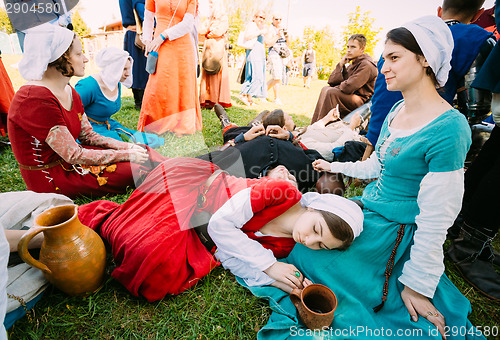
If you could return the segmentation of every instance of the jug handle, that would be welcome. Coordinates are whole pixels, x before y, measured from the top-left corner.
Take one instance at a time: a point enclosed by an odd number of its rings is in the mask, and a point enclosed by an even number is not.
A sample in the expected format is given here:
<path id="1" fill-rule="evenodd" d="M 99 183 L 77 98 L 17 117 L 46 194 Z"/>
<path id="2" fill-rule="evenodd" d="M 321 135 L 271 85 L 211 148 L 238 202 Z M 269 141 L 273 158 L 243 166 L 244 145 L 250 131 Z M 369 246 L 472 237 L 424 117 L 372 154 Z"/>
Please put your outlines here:
<path id="1" fill-rule="evenodd" d="M 298 308 L 299 303 L 300 305 L 302 289 L 296 288 L 294 288 L 290 294 L 290 298 L 295 307 Z"/>
<path id="2" fill-rule="evenodd" d="M 41 270 L 48 275 L 52 274 L 51 270 L 44 264 L 39 261 L 35 260 L 31 255 L 28 250 L 28 245 L 32 238 L 36 236 L 38 233 L 42 232 L 45 228 L 40 227 L 36 227 L 30 229 L 27 233 L 22 236 L 18 244 L 18 252 L 23 261 L 29 265 L 33 267 L 37 268 Z"/>

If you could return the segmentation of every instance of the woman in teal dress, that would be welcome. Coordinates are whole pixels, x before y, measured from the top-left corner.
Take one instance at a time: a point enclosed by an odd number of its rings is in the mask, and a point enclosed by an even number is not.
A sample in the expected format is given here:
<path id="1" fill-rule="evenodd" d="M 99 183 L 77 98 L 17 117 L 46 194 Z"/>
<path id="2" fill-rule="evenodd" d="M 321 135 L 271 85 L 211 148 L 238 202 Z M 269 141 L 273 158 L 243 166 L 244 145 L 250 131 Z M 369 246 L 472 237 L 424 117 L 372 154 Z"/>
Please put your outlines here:
<path id="1" fill-rule="evenodd" d="M 245 80 L 241 87 L 240 94 L 240 100 L 247 105 L 251 105 L 254 97 L 262 98 L 266 98 L 266 86 L 265 75 L 266 55 L 264 42 L 266 31 L 264 28 L 265 16 L 265 12 L 260 10 L 255 13 L 253 21 L 249 23 L 245 29 L 244 36 L 245 44 L 252 42 L 252 48 L 246 49 L 246 61 Z"/>
<path id="2" fill-rule="evenodd" d="M 164 144 L 164 139 L 154 134 L 139 132 L 125 127 L 110 117 L 121 109 L 121 82 L 126 86 L 131 86 L 132 82 L 131 74 L 132 64 L 132 59 L 126 51 L 113 47 L 108 47 L 99 51 L 96 57 L 96 64 L 101 69 L 99 73 L 82 79 L 76 84 L 75 89 L 80 96 L 85 109 L 85 111 L 94 130 L 101 135 L 121 141 L 138 143 L 148 145 L 153 148 L 159 147 Z"/>
<path id="3" fill-rule="evenodd" d="M 373 155 L 367 161 L 352 163 L 330 163 L 317 159 L 313 164 L 318 171 L 342 172 L 347 175 L 362 178 L 378 178 L 365 188 L 361 200 L 364 206 L 364 230 L 347 251 L 321 251 L 314 253 L 301 245 L 296 245 L 286 261 L 293 264 L 315 283 L 321 283 L 330 287 L 337 295 L 338 303 L 333 322 L 326 330 L 314 332 L 306 329 L 299 320 L 295 309 L 287 295 L 268 287 L 251 290 L 255 295 L 269 298 L 273 312 L 269 322 L 259 333 L 259 338 L 276 340 L 292 337 L 318 337 L 341 339 L 406 338 L 411 339 L 450 339 L 481 338 L 480 331 L 472 326 L 467 317 L 471 308 L 469 302 L 444 274 L 443 247 L 447 230 L 459 212 L 463 193 L 463 165 L 470 142 L 470 130 L 465 118 L 439 96 L 435 86 L 444 86 L 449 72 L 453 42 L 451 34 L 445 23 L 437 17 L 423 17 L 389 32 L 383 55 L 385 62 L 383 69 L 388 89 L 402 92 L 404 100 L 395 105 L 385 121 Z"/>

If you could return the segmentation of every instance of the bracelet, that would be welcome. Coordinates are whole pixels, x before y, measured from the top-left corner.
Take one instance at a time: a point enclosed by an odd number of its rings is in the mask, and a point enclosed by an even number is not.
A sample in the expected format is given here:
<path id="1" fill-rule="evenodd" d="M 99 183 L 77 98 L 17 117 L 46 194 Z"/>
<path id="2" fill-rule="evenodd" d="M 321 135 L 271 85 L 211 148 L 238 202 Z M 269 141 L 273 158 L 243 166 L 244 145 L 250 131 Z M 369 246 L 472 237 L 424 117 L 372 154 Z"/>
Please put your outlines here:
<path id="1" fill-rule="evenodd" d="M 160 35 L 164 42 L 166 39 L 166 38 L 163 34 L 162 32 Z"/>

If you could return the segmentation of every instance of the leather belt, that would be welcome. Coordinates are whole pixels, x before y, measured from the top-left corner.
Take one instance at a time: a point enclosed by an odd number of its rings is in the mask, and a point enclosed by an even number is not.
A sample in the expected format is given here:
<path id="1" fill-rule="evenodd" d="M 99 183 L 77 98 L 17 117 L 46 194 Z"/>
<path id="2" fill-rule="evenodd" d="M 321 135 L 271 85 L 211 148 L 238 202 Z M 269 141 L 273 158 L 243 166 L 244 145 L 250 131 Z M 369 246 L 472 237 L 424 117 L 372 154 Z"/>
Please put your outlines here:
<path id="1" fill-rule="evenodd" d="M 61 164 L 61 159 L 58 160 L 54 162 L 42 165 L 37 165 L 33 166 L 29 165 L 25 165 L 19 164 L 19 168 L 25 170 L 43 170 L 51 168 Z"/>
<path id="2" fill-rule="evenodd" d="M 198 236 L 201 242 L 209 252 L 214 253 L 216 246 L 208 232 L 208 224 L 210 219 L 212 215 L 205 211 L 200 211 L 200 212 L 193 214 L 190 220 L 191 225 Z M 204 209 L 208 204 L 206 194 L 210 188 L 211 185 L 218 176 L 222 173 L 227 173 L 224 171 L 219 169 L 214 172 L 206 181 L 199 193 L 197 200 L 197 209 Z"/>
<path id="3" fill-rule="evenodd" d="M 108 120 L 102 122 L 98 121 L 95 120 L 87 116 L 88 119 L 93 122 L 99 124 L 106 124 L 107 128 L 108 128 L 109 131 L 110 129 L 110 125 Z"/>
<path id="4" fill-rule="evenodd" d="M 125 29 L 128 31 L 136 32 L 137 28 L 136 25 L 130 25 L 132 26 L 127 26 Z"/>

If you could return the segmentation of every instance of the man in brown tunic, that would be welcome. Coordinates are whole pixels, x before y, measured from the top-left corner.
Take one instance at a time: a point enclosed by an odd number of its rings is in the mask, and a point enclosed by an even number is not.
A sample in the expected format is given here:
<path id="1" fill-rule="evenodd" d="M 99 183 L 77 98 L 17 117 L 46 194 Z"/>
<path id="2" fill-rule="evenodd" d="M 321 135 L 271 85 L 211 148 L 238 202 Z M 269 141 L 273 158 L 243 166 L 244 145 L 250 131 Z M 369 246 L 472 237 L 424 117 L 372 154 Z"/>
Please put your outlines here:
<path id="1" fill-rule="evenodd" d="M 347 45 L 347 53 L 337 65 L 328 80 L 329 86 L 324 87 L 321 91 L 314 113 L 311 124 L 321 119 L 332 109 L 339 105 L 339 109 L 341 118 L 368 101 L 373 94 L 375 81 L 377 74 L 377 67 L 373 60 L 369 55 L 364 53 L 366 42 L 366 37 L 362 34 L 355 34 L 349 37 Z"/>

